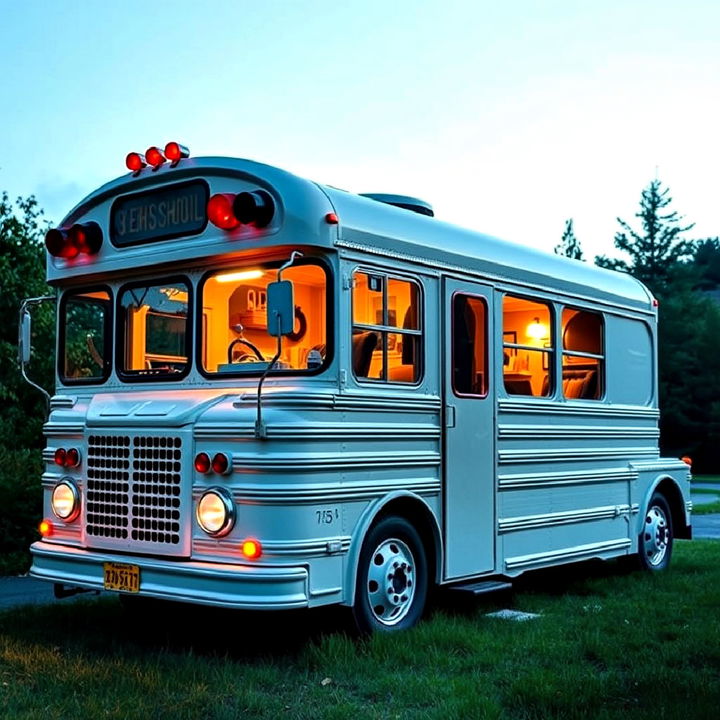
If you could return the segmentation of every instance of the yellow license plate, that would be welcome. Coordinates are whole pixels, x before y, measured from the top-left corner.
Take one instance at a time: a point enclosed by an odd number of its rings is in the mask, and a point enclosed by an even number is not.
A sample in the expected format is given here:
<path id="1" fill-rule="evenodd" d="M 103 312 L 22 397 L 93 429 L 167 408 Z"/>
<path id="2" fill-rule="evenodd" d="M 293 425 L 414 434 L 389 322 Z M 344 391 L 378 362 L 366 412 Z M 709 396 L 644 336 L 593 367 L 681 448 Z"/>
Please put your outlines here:
<path id="1" fill-rule="evenodd" d="M 109 562 L 103 564 L 104 572 L 104 589 L 108 590 L 135 593 L 139 592 L 140 586 L 140 570 L 138 566 L 126 564 Z"/>

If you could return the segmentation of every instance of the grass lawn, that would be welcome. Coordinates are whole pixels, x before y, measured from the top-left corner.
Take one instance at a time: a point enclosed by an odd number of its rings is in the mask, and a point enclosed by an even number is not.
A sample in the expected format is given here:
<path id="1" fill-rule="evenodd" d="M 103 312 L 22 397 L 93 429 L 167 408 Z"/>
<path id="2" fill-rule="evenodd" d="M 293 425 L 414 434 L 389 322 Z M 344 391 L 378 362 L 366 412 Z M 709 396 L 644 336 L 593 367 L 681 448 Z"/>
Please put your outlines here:
<path id="1" fill-rule="evenodd" d="M 10 718 L 252 718 L 507 718 L 668 719 L 697 720 L 718 718 L 720 691 L 720 541 L 677 542 L 672 568 L 664 574 L 627 573 L 616 563 L 593 563 L 533 573 L 520 581 L 511 596 L 466 601 L 460 605 L 446 594 L 440 597 L 432 614 L 414 631 L 359 640 L 345 636 L 337 612 L 327 610 L 260 615 L 193 608 L 166 608 L 142 622 L 125 615 L 114 597 L 15 610 L 0 614 L 0 716 Z M 506 606 L 542 614 L 539 619 L 520 623 L 483 617 L 486 612 Z"/>

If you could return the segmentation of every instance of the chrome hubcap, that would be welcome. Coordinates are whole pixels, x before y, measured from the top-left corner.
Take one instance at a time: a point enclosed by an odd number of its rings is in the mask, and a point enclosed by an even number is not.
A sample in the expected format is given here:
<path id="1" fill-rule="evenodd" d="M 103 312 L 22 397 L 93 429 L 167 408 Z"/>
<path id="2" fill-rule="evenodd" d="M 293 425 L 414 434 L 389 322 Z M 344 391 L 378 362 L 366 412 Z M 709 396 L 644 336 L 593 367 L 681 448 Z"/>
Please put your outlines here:
<path id="1" fill-rule="evenodd" d="M 659 507 L 654 505 L 648 509 L 645 520 L 645 526 L 643 530 L 643 549 L 650 565 L 655 566 L 661 564 L 667 553 L 670 536 L 667 518 L 664 511 Z"/>
<path id="2" fill-rule="evenodd" d="M 393 538 L 385 541 L 377 547 L 371 558 L 366 589 L 368 603 L 375 618 L 381 623 L 388 626 L 394 625 L 401 621 L 409 612 L 415 592 L 415 564 L 411 551 L 405 543 Z"/>

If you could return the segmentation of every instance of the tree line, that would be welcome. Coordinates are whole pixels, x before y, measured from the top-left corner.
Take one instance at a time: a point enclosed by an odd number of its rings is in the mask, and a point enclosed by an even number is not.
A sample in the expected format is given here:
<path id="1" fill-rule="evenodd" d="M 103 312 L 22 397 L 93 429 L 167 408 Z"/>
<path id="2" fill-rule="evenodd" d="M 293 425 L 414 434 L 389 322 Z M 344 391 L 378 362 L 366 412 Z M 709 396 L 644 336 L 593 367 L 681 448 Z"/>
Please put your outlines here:
<path id="1" fill-rule="evenodd" d="M 614 237 L 614 245 L 621 257 L 595 256 L 595 265 L 631 274 L 646 285 L 658 301 L 658 374 L 660 415 L 660 446 L 663 455 L 692 457 L 694 471 L 701 473 L 720 473 L 720 239 L 716 237 L 696 240 L 687 239 L 686 235 L 694 227 L 693 223 L 685 224 L 682 217 L 673 209 L 669 189 L 654 179 L 642 192 L 635 225 L 617 217 L 619 227 Z M 573 219 L 568 219 L 555 253 L 584 261 L 584 252 L 575 234 Z"/>

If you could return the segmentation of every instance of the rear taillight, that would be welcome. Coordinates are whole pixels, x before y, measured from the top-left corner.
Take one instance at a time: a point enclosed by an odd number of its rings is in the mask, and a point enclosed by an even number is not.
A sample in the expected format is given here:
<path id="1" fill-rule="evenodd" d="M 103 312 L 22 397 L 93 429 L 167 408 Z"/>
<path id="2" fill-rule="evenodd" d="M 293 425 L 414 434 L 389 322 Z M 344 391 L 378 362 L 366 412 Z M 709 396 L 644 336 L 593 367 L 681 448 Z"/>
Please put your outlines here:
<path id="1" fill-rule="evenodd" d="M 102 246 L 103 238 L 102 230 L 96 222 L 77 223 L 69 228 L 55 228 L 48 230 L 45 236 L 45 244 L 48 251 L 52 256 L 68 259 L 77 258 L 80 254 L 91 255 L 97 254 Z"/>
<path id="2" fill-rule="evenodd" d="M 271 221 L 275 212 L 275 203 L 269 192 L 260 189 L 253 191 L 243 192 L 236 195 L 229 193 L 221 193 L 212 196 L 208 202 L 207 211 L 209 220 L 218 227 L 224 230 L 232 230 L 242 225 L 251 226 L 257 228 L 265 228 Z"/>

